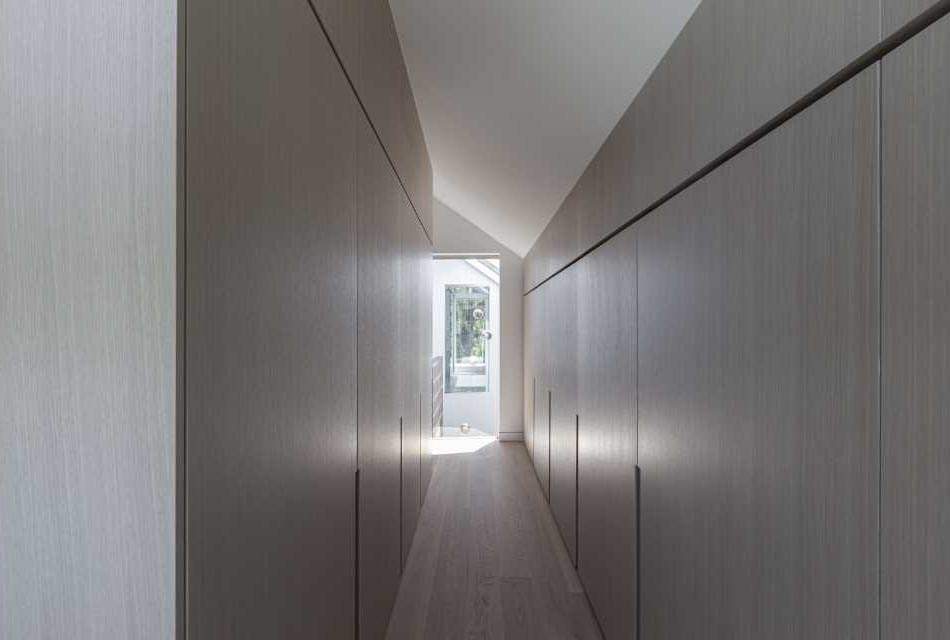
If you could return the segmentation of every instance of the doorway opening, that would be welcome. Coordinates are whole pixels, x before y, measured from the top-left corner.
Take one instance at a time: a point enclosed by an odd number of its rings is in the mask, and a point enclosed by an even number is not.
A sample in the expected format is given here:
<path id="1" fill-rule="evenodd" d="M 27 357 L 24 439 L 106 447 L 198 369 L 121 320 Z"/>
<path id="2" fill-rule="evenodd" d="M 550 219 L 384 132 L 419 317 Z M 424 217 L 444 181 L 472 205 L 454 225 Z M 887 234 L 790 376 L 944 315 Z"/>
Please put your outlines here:
<path id="1" fill-rule="evenodd" d="M 433 426 L 435 439 L 445 439 L 443 446 L 436 443 L 433 452 L 462 445 L 458 440 L 451 447 L 448 439 L 465 439 L 469 448 L 478 440 L 489 441 L 497 438 L 500 418 L 500 262 L 498 254 L 435 254 L 433 283 Z"/>

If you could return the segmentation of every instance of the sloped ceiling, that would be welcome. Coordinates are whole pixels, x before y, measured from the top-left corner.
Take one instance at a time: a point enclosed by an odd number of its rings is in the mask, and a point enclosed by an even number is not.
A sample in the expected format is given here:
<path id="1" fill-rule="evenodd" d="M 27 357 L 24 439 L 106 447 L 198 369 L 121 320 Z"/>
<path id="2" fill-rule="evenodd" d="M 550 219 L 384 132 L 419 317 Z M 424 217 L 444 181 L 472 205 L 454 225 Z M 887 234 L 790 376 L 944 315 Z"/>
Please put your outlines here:
<path id="1" fill-rule="evenodd" d="M 435 196 L 516 253 L 525 255 L 698 5 L 696 0 L 390 0 L 433 166 Z"/>

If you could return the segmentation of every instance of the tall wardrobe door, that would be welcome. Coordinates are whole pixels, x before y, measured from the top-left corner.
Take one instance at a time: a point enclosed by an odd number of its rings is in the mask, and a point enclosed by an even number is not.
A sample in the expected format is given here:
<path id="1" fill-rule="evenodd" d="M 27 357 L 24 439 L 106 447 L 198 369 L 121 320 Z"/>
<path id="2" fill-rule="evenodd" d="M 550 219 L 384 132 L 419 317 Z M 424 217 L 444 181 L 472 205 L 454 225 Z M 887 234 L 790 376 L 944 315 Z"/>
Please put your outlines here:
<path id="1" fill-rule="evenodd" d="M 421 226 L 417 226 L 418 248 L 417 254 L 420 266 L 418 302 L 421 318 L 419 329 L 421 349 L 420 354 L 420 388 L 422 409 L 421 418 L 421 499 L 424 502 L 433 471 L 433 459 L 431 454 L 433 401 L 431 362 L 432 354 L 432 334 L 433 316 L 432 303 L 433 287 L 432 278 L 433 262 L 431 245 Z"/>
<path id="2" fill-rule="evenodd" d="M 636 559 L 637 369 L 637 251 L 635 230 L 629 228 L 577 263 L 578 367 L 578 411 L 579 415 L 578 472 L 577 568 L 596 616 L 608 640 L 636 638 Z"/>
<path id="3" fill-rule="evenodd" d="M 523 335 L 524 389 L 524 441 L 529 457 L 533 458 L 535 429 L 535 389 L 536 381 L 535 350 L 536 330 L 535 319 L 536 296 L 530 294 L 523 297 Z"/>
<path id="4" fill-rule="evenodd" d="M 550 367 L 551 355 L 548 351 L 548 336 L 550 332 L 547 314 L 550 287 L 545 285 L 528 294 L 534 297 L 533 303 L 535 311 L 536 327 L 534 334 L 536 353 L 535 414 L 533 446 L 533 458 L 535 470 L 544 494 L 548 497 L 549 478 L 550 406 L 552 394 L 551 387 L 551 372 Z"/>
<path id="5" fill-rule="evenodd" d="M 402 484 L 401 504 L 402 514 L 402 552 L 404 565 L 410 549 L 420 510 L 421 480 L 421 442 L 420 425 L 421 419 L 419 362 L 421 349 L 419 328 L 421 321 L 420 306 L 418 302 L 418 281 L 421 276 L 418 255 L 418 235 L 421 228 L 406 197 L 398 212 L 401 239 L 399 301 L 399 336 L 400 356 L 397 379 L 400 386 L 400 395 L 402 423 L 402 455 L 401 462 Z"/>
<path id="6" fill-rule="evenodd" d="M 331 49 L 307 5 L 296 0 L 216 2 L 197 0 L 187 2 L 187 141 L 185 391 L 187 526 L 187 629 L 189 638 L 279 638 L 352 637 L 354 620 L 356 409 L 356 160 L 355 129 L 358 106 Z"/>
<path id="7" fill-rule="evenodd" d="M 403 214 L 404 195 L 394 173 L 368 124 L 360 122 L 358 142 L 359 178 L 359 293 L 358 316 L 359 412 L 359 625 L 361 638 L 376 639 L 384 636 L 399 584 L 401 565 L 400 459 L 401 455 L 399 379 L 400 354 L 399 337 L 399 266 L 401 248 L 400 221 Z"/>
<path id="8" fill-rule="evenodd" d="M 950 494 L 950 283 L 950 184 L 946 178 L 950 159 L 950 130 L 946 116 L 950 109 L 950 21 L 946 17 L 884 59 L 883 180 L 883 308 L 884 312 L 883 373 L 884 390 L 883 413 L 883 532 L 882 581 L 884 638 L 934 640 L 950 637 L 950 516 L 946 499 Z"/>
<path id="9" fill-rule="evenodd" d="M 659 209 L 638 225 L 639 453 L 641 472 L 641 618 L 643 638 L 708 638 L 714 640 L 831 640 L 878 637 L 879 403 L 877 93 L 876 69 L 864 72 Z"/>
<path id="10" fill-rule="evenodd" d="M 552 299 L 550 310 L 550 325 L 551 329 L 550 352 L 555 365 L 551 411 L 550 472 L 550 500 L 551 510 L 571 559 L 576 560 L 576 544 L 577 398 L 577 269 L 573 267 L 564 271 L 548 283 Z"/>

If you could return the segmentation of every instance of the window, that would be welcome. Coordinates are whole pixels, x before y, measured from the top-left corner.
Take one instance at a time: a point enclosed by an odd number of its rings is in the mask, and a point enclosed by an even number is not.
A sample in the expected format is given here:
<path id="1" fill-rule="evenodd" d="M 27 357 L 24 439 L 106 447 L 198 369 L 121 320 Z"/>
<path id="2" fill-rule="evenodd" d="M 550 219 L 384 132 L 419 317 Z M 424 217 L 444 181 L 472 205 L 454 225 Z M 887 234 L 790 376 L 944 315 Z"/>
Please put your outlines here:
<path id="1" fill-rule="evenodd" d="M 474 392 L 487 392 L 489 383 L 488 351 L 489 303 L 489 289 L 485 287 L 462 285 L 446 285 L 445 389 L 447 393 Z"/>

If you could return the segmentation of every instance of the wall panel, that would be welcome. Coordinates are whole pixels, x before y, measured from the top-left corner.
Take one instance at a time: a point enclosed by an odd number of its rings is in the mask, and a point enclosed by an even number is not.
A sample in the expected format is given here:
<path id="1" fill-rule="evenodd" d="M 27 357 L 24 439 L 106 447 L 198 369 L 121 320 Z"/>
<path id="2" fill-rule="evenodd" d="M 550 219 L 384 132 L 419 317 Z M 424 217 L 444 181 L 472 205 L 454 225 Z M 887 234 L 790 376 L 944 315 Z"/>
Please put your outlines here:
<path id="1" fill-rule="evenodd" d="M 356 305 L 357 301 L 356 148 L 357 105 L 334 56 L 306 4 L 291 0 L 262 4 L 248 0 L 220 3 L 201 0 L 188 3 L 186 404 L 188 636 L 193 638 L 348 637 L 353 634 L 355 539 L 354 475 L 356 467 Z"/>
<path id="2" fill-rule="evenodd" d="M 697 10 L 605 143 L 525 260 L 527 290 L 574 258 L 636 214 L 876 44 L 880 35 L 880 0 L 820 0 L 788 1 L 706 0 Z"/>
<path id="3" fill-rule="evenodd" d="M 362 21 L 362 13 L 366 4 L 365 0 L 308 0 L 317 13 L 336 52 L 339 57 L 344 69 L 352 81 L 357 84 L 357 75 L 360 70 L 360 53 L 361 49 L 360 32 Z"/>
<path id="4" fill-rule="evenodd" d="M 536 377 L 537 373 L 535 340 L 537 335 L 536 306 L 536 296 L 525 296 L 523 300 L 523 401 L 524 442 L 529 455 L 533 458 L 534 446 L 535 424 Z"/>
<path id="5" fill-rule="evenodd" d="M 576 560 L 576 529 L 577 411 L 577 270 L 572 268 L 566 271 L 552 283 L 548 293 L 550 305 L 545 318 L 550 331 L 549 353 L 554 364 L 551 386 L 552 390 L 550 456 L 550 483 L 549 492 L 551 509 L 571 559 Z"/>
<path id="6" fill-rule="evenodd" d="M 432 172 L 410 84 L 388 0 L 358 0 L 361 6 L 360 49 L 360 70 L 354 79 L 357 91 L 407 192 L 420 219 L 431 235 L 432 212 L 431 207 Z"/>
<path id="7" fill-rule="evenodd" d="M 360 638 L 383 638 L 398 587 L 402 558 L 401 548 L 400 469 L 401 445 L 399 419 L 405 408 L 400 392 L 400 363 L 405 351 L 400 344 L 401 315 L 400 290 L 402 217 L 405 205 L 405 197 L 371 130 L 365 124 L 359 128 L 359 295 L 358 314 L 360 503 L 359 507 L 360 601 Z"/>
<path id="8" fill-rule="evenodd" d="M 639 463 L 641 468 L 642 632 L 648 638 L 703 637 L 753 639 L 876 637 L 878 632 L 878 518 L 879 514 L 878 319 L 877 94 L 876 69 L 868 70 L 638 224 Z"/>
<path id="9" fill-rule="evenodd" d="M 421 266 L 418 255 L 420 226 L 407 200 L 404 196 L 402 205 L 392 213 L 397 216 L 400 229 L 400 278 L 398 294 L 399 343 L 400 355 L 395 381 L 399 386 L 402 426 L 401 472 L 402 476 L 402 556 L 404 565 L 410 549 L 420 513 L 421 479 L 421 423 L 422 417 L 420 400 L 422 375 L 420 370 L 422 346 L 420 329 L 422 306 L 419 299 L 419 283 L 421 279 Z M 371 360 L 366 361 L 367 366 L 375 366 Z"/>
<path id="10" fill-rule="evenodd" d="M 83 3 L 1 2 L 0 12 L 0 407 L 0 638 L 145 639 L 171 640 L 175 633 L 176 551 L 176 282 L 177 28 L 176 3 L 133 0 L 99 6 L 93 12 Z"/>
<path id="11" fill-rule="evenodd" d="M 884 637 L 934 640 L 950 636 L 950 552 L 945 543 L 950 533 L 950 517 L 945 500 L 950 493 L 950 472 L 946 463 L 950 448 L 950 401 L 947 394 L 950 378 L 950 264 L 947 249 L 950 232 L 950 188 L 946 179 L 950 145 L 946 115 L 950 109 L 950 20 L 945 18 L 884 59 L 883 178 L 883 304 L 884 316 L 883 363 L 884 400 L 883 405 L 883 531 L 882 584 Z"/>
<path id="12" fill-rule="evenodd" d="M 417 284 L 417 302 L 420 318 L 418 329 L 420 333 L 419 340 L 421 347 L 417 357 L 419 365 L 419 384 L 422 408 L 421 425 L 421 502 L 423 502 L 432 476 L 434 461 L 431 452 L 433 432 L 432 414 L 433 410 L 431 361 L 432 355 L 432 335 L 433 311 L 432 306 L 433 284 L 433 255 L 432 247 L 421 226 L 416 224 L 416 259 L 420 262 Z"/>
<path id="13" fill-rule="evenodd" d="M 535 391 L 534 432 L 532 440 L 532 457 L 535 469 L 544 494 L 549 498 L 550 440 L 550 408 L 552 401 L 552 373 L 553 359 L 550 353 L 550 325 L 547 319 L 550 306 L 550 294 L 548 289 L 543 288 L 538 290 L 533 302 L 536 321 Z"/>
<path id="14" fill-rule="evenodd" d="M 413 94 L 388 0 L 311 0 L 373 124 L 420 219 L 430 236 L 432 229 L 432 170 Z"/>
<path id="15" fill-rule="evenodd" d="M 595 613 L 607 639 L 636 637 L 636 578 L 637 350 L 637 251 L 635 230 L 628 229 L 577 264 L 578 370 L 578 408 L 580 419 L 578 450 L 578 475 L 577 568 Z"/>
<path id="16" fill-rule="evenodd" d="M 945 0 L 883 0 L 882 4 L 884 24 L 884 34 L 892 33 L 929 9 L 941 4 L 946 4 Z"/>

